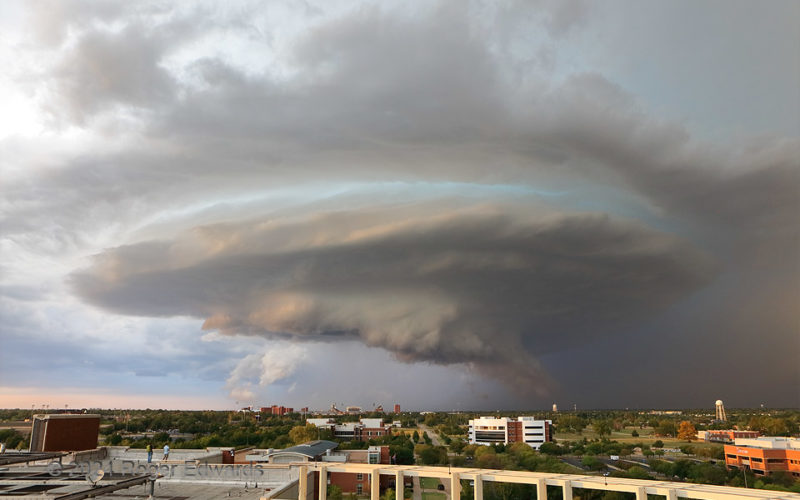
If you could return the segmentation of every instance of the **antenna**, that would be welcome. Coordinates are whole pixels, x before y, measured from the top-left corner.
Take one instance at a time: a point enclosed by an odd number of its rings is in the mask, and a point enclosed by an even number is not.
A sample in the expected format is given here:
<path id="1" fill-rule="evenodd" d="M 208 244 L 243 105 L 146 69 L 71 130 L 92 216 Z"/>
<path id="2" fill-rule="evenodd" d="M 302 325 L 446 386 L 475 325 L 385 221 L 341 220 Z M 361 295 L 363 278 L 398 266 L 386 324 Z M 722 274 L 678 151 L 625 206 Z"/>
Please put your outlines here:
<path id="1" fill-rule="evenodd" d="M 86 475 L 86 479 L 94 488 L 97 482 L 103 478 L 105 473 L 102 469 L 99 469 L 95 471 L 91 471 Z"/>

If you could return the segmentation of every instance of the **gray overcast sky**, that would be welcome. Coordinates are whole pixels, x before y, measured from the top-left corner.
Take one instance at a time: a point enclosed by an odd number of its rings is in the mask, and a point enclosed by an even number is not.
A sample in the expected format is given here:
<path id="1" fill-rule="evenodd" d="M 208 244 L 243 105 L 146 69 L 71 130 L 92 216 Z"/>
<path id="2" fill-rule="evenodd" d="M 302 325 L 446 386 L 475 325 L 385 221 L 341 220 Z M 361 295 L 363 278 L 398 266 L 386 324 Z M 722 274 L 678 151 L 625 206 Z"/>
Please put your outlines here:
<path id="1" fill-rule="evenodd" d="M 5 111 L 0 119 L 0 406 L 64 406 L 225 408 L 244 403 L 326 407 L 332 403 L 444 409 L 579 407 L 710 406 L 720 397 L 729 405 L 800 406 L 800 57 L 800 4 L 792 1 L 602 2 L 540 0 L 519 2 L 270 2 L 4 2 L 0 7 L 0 103 Z"/>

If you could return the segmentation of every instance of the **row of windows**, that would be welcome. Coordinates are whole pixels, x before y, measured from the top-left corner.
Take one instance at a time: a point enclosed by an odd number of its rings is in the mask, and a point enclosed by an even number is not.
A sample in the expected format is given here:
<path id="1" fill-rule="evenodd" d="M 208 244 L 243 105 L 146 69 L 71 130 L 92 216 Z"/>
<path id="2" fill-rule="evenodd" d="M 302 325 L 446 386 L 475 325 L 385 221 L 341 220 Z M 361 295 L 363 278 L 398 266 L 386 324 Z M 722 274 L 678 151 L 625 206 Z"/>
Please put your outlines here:
<path id="1" fill-rule="evenodd" d="M 476 441 L 485 442 L 505 442 L 505 437 L 503 436 L 482 436 L 478 435 L 475 439 Z"/>
<path id="2" fill-rule="evenodd" d="M 737 458 L 741 458 L 742 461 L 745 462 L 751 461 L 757 463 L 763 463 L 763 459 L 758 457 L 745 457 L 747 456 L 739 457 L 734 454 L 727 454 L 725 458 L 732 460 L 737 460 Z M 766 463 L 775 464 L 786 464 L 788 459 L 781 458 L 768 458 Z M 787 463 L 796 464 L 800 464 L 800 460 L 793 460 L 789 459 Z"/>

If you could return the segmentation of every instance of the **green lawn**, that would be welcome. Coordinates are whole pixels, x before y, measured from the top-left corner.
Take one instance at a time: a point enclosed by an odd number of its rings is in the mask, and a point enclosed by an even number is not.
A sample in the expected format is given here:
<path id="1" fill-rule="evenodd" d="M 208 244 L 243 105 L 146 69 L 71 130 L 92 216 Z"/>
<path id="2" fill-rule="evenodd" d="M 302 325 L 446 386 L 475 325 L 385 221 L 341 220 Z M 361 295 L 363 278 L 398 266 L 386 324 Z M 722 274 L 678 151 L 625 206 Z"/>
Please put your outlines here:
<path id="1" fill-rule="evenodd" d="M 680 440 L 673 438 L 655 437 L 654 429 L 648 427 L 644 429 L 635 428 L 639 435 L 638 437 L 632 437 L 631 434 L 635 427 L 627 427 L 623 430 L 617 431 L 613 431 L 608 438 L 626 444 L 642 443 L 650 445 L 657 440 L 663 441 L 665 448 L 678 448 L 684 445 L 691 444 L 695 449 L 721 447 L 720 443 L 710 443 L 702 441 L 693 441 L 690 443 L 684 440 Z M 590 440 L 599 438 L 589 425 L 582 434 L 568 433 L 556 433 L 554 437 L 559 441 L 575 441 L 582 440 L 584 437 Z"/>
<path id="2" fill-rule="evenodd" d="M 442 500 L 446 499 L 446 495 L 444 493 L 438 492 L 422 492 L 421 496 L 422 500 Z"/>
<path id="3" fill-rule="evenodd" d="M 436 478 L 425 477 L 421 477 L 420 480 L 421 487 L 424 489 L 437 489 L 438 485 L 440 484 L 440 480 Z"/>

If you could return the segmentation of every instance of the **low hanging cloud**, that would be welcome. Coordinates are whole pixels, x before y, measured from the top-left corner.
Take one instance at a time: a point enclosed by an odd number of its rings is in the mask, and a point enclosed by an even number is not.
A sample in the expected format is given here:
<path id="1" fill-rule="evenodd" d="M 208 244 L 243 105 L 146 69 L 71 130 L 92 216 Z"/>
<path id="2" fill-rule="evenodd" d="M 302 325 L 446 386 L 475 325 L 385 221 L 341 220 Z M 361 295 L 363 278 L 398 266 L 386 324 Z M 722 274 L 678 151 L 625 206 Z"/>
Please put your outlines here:
<path id="1" fill-rule="evenodd" d="M 250 354 L 240 360 L 227 378 L 225 387 L 232 399 L 243 401 L 253 400 L 272 384 L 283 381 L 291 377 L 306 359 L 306 352 L 301 346 L 294 344 L 275 343 L 262 352 Z"/>
<path id="2" fill-rule="evenodd" d="M 169 241 L 149 242 L 112 249 L 96 257 L 92 266 L 71 276 L 75 289 L 85 300 L 118 313 L 152 316 L 188 315 L 204 319 L 204 328 L 230 334 L 261 335 L 298 341 L 358 340 L 388 350 L 404 361 L 471 365 L 490 376 L 527 387 L 546 376 L 538 364 L 537 355 L 588 341 L 671 305 L 707 282 L 715 272 L 710 258 L 681 239 L 634 222 L 595 214 L 571 213 L 533 213 L 530 206 L 496 204 L 424 215 L 424 207 L 389 207 L 369 212 L 349 211 L 316 214 L 296 220 L 258 220 L 196 228 Z M 247 373 L 256 359 L 246 358 L 241 366 Z"/>

